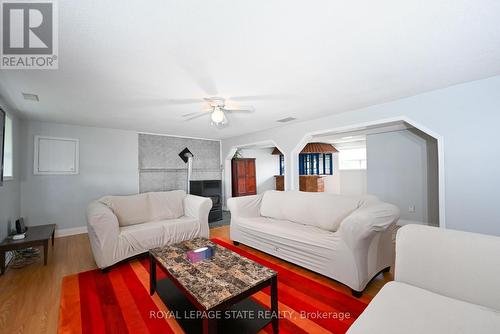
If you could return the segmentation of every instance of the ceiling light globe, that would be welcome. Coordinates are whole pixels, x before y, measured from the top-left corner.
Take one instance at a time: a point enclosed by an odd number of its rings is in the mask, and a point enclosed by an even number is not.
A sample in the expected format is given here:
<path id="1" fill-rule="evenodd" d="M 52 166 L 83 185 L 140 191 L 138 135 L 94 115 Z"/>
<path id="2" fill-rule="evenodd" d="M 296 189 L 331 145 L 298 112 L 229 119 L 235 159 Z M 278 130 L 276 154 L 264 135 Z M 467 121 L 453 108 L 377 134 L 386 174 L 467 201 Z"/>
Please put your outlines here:
<path id="1" fill-rule="evenodd" d="M 224 112 L 219 108 L 215 108 L 211 115 L 211 118 L 214 123 L 221 123 L 224 121 L 225 117 Z"/>

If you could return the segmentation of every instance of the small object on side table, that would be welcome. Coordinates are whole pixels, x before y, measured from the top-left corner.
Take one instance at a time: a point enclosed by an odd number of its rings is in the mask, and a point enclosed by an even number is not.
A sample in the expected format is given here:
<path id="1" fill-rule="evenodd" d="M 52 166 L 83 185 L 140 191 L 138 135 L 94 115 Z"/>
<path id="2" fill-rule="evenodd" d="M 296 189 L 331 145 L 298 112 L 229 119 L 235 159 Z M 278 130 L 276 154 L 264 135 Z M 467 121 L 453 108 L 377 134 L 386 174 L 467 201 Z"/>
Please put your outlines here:
<path id="1" fill-rule="evenodd" d="M 202 247 L 197 249 L 191 250 L 186 253 L 187 255 L 188 260 L 192 263 L 196 263 L 203 260 L 213 257 L 215 253 L 215 249 L 211 246 L 205 246 L 207 247 Z"/>
<path id="2" fill-rule="evenodd" d="M 25 238 L 26 236 L 26 234 L 25 233 L 21 233 L 19 234 L 15 234 L 11 236 L 12 240 L 20 240 Z"/>
<path id="3" fill-rule="evenodd" d="M 26 233 L 26 238 L 18 240 L 14 240 L 8 237 L 0 243 L 0 274 L 3 274 L 5 271 L 5 252 L 10 251 L 28 248 L 30 247 L 43 246 L 44 250 L 44 265 L 48 264 L 47 263 L 48 253 L 48 242 L 52 237 L 52 247 L 54 244 L 55 224 L 50 224 L 46 225 L 30 226 Z"/>

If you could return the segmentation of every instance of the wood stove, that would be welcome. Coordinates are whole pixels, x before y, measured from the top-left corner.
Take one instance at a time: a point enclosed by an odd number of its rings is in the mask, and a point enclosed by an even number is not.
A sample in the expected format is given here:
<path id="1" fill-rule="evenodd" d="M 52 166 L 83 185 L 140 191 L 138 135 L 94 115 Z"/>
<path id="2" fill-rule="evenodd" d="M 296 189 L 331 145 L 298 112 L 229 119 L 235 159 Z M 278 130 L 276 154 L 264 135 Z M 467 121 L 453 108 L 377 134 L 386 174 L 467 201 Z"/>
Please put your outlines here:
<path id="1" fill-rule="evenodd" d="M 210 198 L 213 204 L 209 214 L 208 222 L 218 221 L 222 219 L 222 187 L 221 180 L 201 180 L 199 181 L 190 181 L 190 194 Z"/>

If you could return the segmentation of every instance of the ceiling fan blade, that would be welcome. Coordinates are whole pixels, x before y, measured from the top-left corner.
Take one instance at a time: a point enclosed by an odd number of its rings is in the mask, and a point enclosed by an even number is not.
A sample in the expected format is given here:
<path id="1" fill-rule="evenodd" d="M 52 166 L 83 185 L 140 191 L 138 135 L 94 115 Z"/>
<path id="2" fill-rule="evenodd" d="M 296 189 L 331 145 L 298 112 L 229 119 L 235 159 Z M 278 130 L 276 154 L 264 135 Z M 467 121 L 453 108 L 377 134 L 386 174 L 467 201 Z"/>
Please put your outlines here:
<path id="1" fill-rule="evenodd" d="M 231 109 L 233 108 L 228 109 L 224 108 L 223 111 L 229 113 L 233 113 L 237 112 L 242 113 L 252 113 L 256 111 L 252 108 L 246 108 L 238 109 L 240 108 Z"/>
<path id="2" fill-rule="evenodd" d="M 212 112 L 213 112 L 213 108 L 208 108 L 202 111 L 200 111 L 192 112 L 181 115 L 183 117 L 187 117 L 203 113 Z"/>
<path id="3" fill-rule="evenodd" d="M 187 113 L 180 116 L 185 117 L 187 117 L 195 115 L 201 112 L 189 112 L 191 113 Z"/>
<path id="4" fill-rule="evenodd" d="M 240 96 L 236 96 L 228 98 L 228 100 L 239 101 L 254 101 L 263 100 L 261 101 L 270 100 L 280 100 L 287 99 L 291 98 L 291 95 L 279 94 L 268 94 L 264 95 L 256 95 Z"/>
<path id="5" fill-rule="evenodd" d="M 197 115 L 184 119 L 184 121 L 190 121 L 201 117 L 207 115 L 207 113 L 205 112 L 199 112 Z"/>
<path id="6" fill-rule="evenodd" d="M 232 103 L 227 104 L 229 105 L 224 106 L 223 110 L 229 112 L 229 113 L 234 112 L 245 112 L 250 113 L 255 112 L 255 108 L 251 105 L 240 105 L 236 103 L 232 104 Z"/>
<path id="7" fill-rule="evenodd" d="M 199 98 L 186 98 L 184 99 L 164 99 L 164 102 L 167 104 L 188 104 L 199 103 L 203 102 L 203 99 Z"/>
<path id="8" fill-rule="evenodd" d="M 204 103 L 204 100 L 200 98 L 173 99 L 167 98 L 142 98 L 137 100 L 128 102 L 128 105 L 146 107 L 164 107 L 170 105 L 182 105 L 200 103 Z"/>

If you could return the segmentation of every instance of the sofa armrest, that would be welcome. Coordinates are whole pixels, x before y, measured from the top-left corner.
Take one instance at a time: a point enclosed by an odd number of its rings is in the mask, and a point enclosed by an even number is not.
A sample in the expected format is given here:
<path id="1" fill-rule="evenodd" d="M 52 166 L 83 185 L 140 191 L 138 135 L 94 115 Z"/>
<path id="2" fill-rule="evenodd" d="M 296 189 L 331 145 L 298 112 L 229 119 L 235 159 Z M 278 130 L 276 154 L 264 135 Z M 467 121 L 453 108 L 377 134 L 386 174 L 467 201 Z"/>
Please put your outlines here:
<path id="1" fill-rule="evenodd" d="M 209 237 L 209 233 L 208 216 L 213 204 L 209 198 L 188 194 L 184 199 L 183 206 L 184 204 L 184 214 L 190 217 L 197 218 L 200 225 L 201 232 L 201 236 L 207 238 Z"/>
<path id="2" fill-rule="evenodd" d="M 376 273 L 385 268 L 392 265 L 394 257 L 394 250 L 389 232 L 399 217 L 399 210 L 395 205 L 379 202 L 364 206 L 356 210 L 342 221 L 338 232 L 342 240 L 350 251 L 358 280 L 358 287 L 350 287 L 357 291 L 362 291 L 366 285 Z"/>
<path id="3" fill-rule="evenodd" d="M 103 268 L 108 266 L 113 256 L 118 240 L 119 233 L 120 233 L 118 220 L 116 216 L 109 207 L 97 201 L 90 203 L 87 210 L 87 227 L 89 239 L 96 263 L 99 268 Z"/>
<path id="4" fill-rule="evenodd" d="M 255 195 L 229 198 L 227 202 L 228 209 L 230 210 L 232 217 L 256 217 L 260 216 L 260 207 L 263 195 L 259 194 L 260 195 Z"/>
<path id="5" fill-rule="evenodd" d="M 87 210 L 87 225 L 89 236 L 89 238 L 94 239 L 97 246 L 101 249 L 110 242 L 114 242 L 119 233 L 119 224 L 117 218 L 110 208 L 99 202 L 95 201 L 90 203 Z"/>
<path id="6" fill-rule="evenodd" d="M 500 291 L 497 284 L 500 279 L 500 237 L 479 234 L 419 225 L 406 225 L 398 231 L 396 241 L 396 253 L 395 280 L 415 286 L 452 298 L 500 310 Z"/>
<path id="7" fill-rule="evenodd" d="M 359 248 L 359 244 L 364 242 L 372 237 L 377 233 L 386 231 L 391 226 L 398 221 L 400 212 L 397 206 L 387 203 L 380 202 L 378 203 L 359 208 L 352 213 L 342 221 L 339 230 L 342 238 L 351 249 Z"/>

